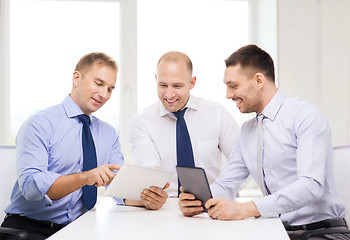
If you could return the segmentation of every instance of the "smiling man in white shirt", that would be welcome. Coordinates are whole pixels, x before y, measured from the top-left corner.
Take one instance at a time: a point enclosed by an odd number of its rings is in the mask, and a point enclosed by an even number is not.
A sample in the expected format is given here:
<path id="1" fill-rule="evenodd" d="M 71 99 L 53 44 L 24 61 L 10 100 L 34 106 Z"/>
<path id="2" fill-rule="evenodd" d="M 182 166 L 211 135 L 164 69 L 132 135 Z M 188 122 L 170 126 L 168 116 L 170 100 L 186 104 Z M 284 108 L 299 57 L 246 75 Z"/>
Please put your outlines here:
<path id="1" fill-rule="evenodd" d="M 156 78 L 159 101 L 146 108 L 132 119 L 130 125 L 130 141 L 135 162 L 140 165 L 152 167 L 160 167 L 174 172 L 173 176 L 170 181 L 170 186 L 166 191 L 166 196 L 164 190 L 155 187 L 145 191 L 142 195 L 143 201 L 148 202 L 159 202 L 160 195 L 163 200 L 169 195 L 171 197 L 178 197 L 178 180 L 175 168 L 177 164 L 176 139 L 176 125 L 177 119 L 173 113 L 181 110 L 187 108 L 184 117 L 190 137 L 193 151 L 194 163 L 196 167 L 201 167 L 205 169 L 210 183 L 214 182 L 221 170 L 222 164 L 222 152 L 227 159 L 232 150 L 239 132 L 239 127 L 228 111 L 222 106 L 216 103 L 191 95 L 189 90 L 193 89 L 196 83 L 196 77 L 192 75 L 192 63 L 189 57 L 184 53 L 173 51 L 164 54 L 158 61 Z"/>

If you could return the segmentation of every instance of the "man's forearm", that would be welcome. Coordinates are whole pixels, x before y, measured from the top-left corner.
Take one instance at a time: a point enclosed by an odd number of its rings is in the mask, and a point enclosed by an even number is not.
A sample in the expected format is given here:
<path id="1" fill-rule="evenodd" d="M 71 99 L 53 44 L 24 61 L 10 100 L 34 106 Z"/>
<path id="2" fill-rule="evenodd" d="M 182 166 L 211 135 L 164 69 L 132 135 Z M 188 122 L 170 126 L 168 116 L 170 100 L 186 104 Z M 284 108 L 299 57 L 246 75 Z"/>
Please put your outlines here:
<path id="1" fill-rule="evenodd" d="M 53 200 L 56 200 L 66 196 L 75 191 L 81 188 L 87 184 L 86 179 L 85 172 L 80 172 L 82 173 L 78 173 L 66 175 L 58 177 L 54 183 L 51 186 L 47 192 L 48 197 Z"/>

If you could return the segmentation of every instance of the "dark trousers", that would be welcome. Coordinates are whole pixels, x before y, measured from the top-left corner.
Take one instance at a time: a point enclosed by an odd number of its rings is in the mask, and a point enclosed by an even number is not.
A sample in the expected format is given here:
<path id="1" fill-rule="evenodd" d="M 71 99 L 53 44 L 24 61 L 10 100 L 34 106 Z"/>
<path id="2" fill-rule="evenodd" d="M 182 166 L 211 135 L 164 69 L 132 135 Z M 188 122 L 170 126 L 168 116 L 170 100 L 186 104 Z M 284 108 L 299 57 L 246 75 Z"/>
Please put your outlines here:
<path id="1" fill-rule="evenodd" d="M 347 224 L 345 219 L 341 218 L 331 218 L 333 219 L 328 219 L 318 222 L 304 225 L 296 226 L 290 226 L 284 223 L 286 229 L 289 236 L 291 240 L 319 240 L 323 239 L 332 240 L 350 240 L 350 231 Z"/>
<path id="2" fill-rule="evenodd" d="M 4 221 L 1 226 L 3 227 L 14 228 L 20 229 L 25 231 L 28 232 L 29 238 L 31 240 L 42 240 L 47 238 L 56 232 L 64 227 L 64 225 L 55 224 L 48 222 L 43 221 L 39 221 L 25 217 L 17 215 L 12 215 L 10 214 L 5 217 Z M 8 234 L 5 234 L 1 235 L 0 233 L 0 239 L 3 240 L 17 240 L 19 239 L 14 236 L 12 236 Z"/>
<path id="3" fill-rule="evenodd" d="M 350 231 L 345 227 L 332 227 L 326 229 L 326 228 L 315 230 L 307 230 L 287 231 L 287 232 L 291 240 L 343 240 L 350 240 Z"/>

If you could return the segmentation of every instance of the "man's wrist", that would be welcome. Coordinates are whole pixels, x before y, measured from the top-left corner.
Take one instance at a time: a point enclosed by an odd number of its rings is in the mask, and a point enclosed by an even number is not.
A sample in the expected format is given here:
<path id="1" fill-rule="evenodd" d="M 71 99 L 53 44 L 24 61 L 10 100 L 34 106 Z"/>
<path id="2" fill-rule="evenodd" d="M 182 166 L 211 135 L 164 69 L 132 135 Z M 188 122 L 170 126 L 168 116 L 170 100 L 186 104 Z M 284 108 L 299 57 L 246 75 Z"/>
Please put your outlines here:
<path id="1" fill-rule="evenodd" d="M 254 202 L 252 200 L 251 202 L 243 203 L 247 206 L 243 209 L 246 209 L 245 218 L 254 217 L 259 217 L 261 216 Z"/>

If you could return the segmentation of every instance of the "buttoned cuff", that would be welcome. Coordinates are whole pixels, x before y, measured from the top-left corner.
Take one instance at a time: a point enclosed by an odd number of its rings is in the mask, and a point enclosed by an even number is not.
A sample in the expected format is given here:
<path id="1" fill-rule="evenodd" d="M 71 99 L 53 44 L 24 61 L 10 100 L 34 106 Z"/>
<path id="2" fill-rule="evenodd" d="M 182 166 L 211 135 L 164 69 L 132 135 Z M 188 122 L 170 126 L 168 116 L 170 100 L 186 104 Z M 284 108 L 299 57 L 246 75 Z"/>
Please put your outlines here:
<path id="1" fill-rule="evenodd" d="M 125 206 L 125 202 L 123 198 L 117 198 L 113 197 L 113 199 L 116 203 L 116 204 L 121 206 Z"/>
<path id="2" fill-rule="evenodd" d="M 230 189 L 225 189 L 220 185 L 216 183 L 214 183 L 210 185 L 210 188 L 213 198 L 226 198 L 232 200 L 236 197 L 235 196 L 234 192 L 229 190 Z"/>
<path id="3" fill-rule="evenodd" d="M 281 212 L 281 210 L 277 204 L 276 205 L 276 200 L 274 196 L 272 195 L 268 195 L 270 196 L 267 196 L 253 200 L 253 201 L 257 208 L 259 212 L 262 217 L 278 217 Z"/>

